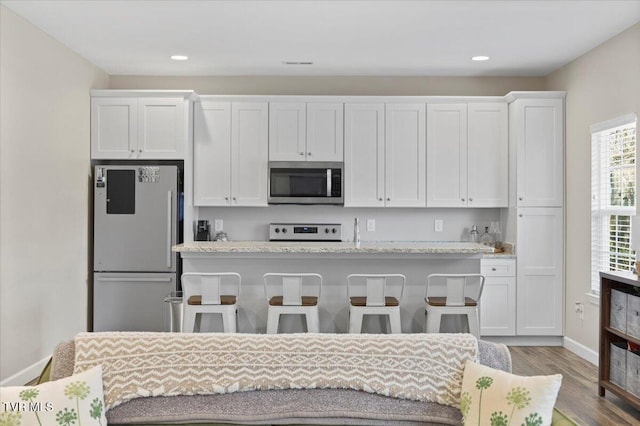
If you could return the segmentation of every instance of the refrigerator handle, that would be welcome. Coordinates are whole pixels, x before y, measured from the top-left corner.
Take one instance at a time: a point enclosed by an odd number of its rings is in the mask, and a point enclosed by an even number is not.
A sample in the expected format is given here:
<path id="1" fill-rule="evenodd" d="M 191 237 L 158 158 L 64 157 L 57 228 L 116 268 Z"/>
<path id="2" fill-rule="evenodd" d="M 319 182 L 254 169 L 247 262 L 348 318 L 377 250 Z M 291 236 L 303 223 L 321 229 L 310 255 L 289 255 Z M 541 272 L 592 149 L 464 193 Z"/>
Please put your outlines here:
<path id="1" fill-rule="evenodd" d="M 96 281 L 105 282 L 171 282 L 171 278 L 163 278 L 129 277 L 124 277 L 120 278 L 112 277 L 107 277 L 105 278 L 100 278 Z"/>
<path id="2" fill-rule="evenodd" d="M 172 190 L 168 191 L 167 210 L 167 262 L 166 264 L 167 268 L 171 268 L 171 263 L 172 231 Z"/>

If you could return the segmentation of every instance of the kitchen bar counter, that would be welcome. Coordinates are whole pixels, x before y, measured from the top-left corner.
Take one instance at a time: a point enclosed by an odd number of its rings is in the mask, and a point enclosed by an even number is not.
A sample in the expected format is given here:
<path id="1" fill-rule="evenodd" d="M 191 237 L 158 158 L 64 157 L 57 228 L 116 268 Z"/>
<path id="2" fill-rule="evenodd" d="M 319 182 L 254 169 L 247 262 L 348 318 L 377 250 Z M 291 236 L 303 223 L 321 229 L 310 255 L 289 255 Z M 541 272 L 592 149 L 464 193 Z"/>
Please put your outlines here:
<path id="1" fill-rule="evenodd" d="M 179 252 L 183 255 L 187 253 L 284 253 L 307 254 L 460 254 L 479 255 L 493 252 L 492 248 L 480 244 L 465 242 L 364 242 L 358 247 L 352 242 L 276 242 L 254 241 L 230 241 L 228 242 L 197 242 L 181 244 L 173 247 L 173 250 Z"/>

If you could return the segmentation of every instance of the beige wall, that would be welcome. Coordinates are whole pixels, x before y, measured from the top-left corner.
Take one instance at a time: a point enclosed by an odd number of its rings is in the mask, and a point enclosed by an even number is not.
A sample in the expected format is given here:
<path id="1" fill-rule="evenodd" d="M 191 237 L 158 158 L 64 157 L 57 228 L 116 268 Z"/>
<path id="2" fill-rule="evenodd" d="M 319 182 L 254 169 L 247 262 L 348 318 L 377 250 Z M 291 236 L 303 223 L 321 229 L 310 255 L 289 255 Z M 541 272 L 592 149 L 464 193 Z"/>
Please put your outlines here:
<path id="1" fill-rule="evenodd" d="M 123 76 L 113 75 L 111 79 L 111 89 L 191 89 L 200 94 L 207 95 L 223 94 L 228 95 L 382 95 L 481 96 L 501 96 L 511 91 L 545 90 L 545 80 L 541 77 L 377 77 L 329 76 L 325 77 L 291 76 L 220 76 L 198 77 L 136 76 Z"/>
<path id="2" fill-rule="evenodd" d="M 0 5 L 0 292 L 0 381 L 5 379 L 49 356 L 56 343 L 86 329 L 87 320 L 88 241 L 89 134 L 90 88 L 108 88 L 109 76 L 5 7 Z M 28 379 L 35 377 L 39 371 L 33 371 Z"/>
<path id="3" fill-rule="evenodd" d="M 589 303 L 584 294 L 590 290 L 590 138 L 589 125 L 633 112 L 640 113 L 640 23 L 632 27 L 553 73 L 547 76 L 547 90 L 567 90 L 566 107 L 566 254 L 566 319 L 565 333 L 567 337 L 594 351 L 598 351 L 598 336 L 599 314 L 598 307 Z M 580 320 L 573 310 L 576 300 L 585 304 L 584 320 Z"/>

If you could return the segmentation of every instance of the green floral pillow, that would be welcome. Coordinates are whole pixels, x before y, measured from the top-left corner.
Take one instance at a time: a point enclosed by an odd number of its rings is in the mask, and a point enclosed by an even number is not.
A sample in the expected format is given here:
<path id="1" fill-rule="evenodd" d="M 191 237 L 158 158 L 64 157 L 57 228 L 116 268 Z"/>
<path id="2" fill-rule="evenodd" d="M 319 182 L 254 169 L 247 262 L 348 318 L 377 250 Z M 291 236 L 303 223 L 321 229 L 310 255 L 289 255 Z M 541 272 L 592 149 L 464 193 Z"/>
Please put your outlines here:
<path id="1" fill-rule="evenodd" d="M 554 406 L 562 379 L 562 375 L 522 377 L 518 376 L 468 361 L 465 366 L 462 385 L 460 409 L 463 415 L 463 425 L 494 426 L 543 426 L 550 425 Z"/>
<path id="2" fill-rule="evenodd" d="M 97 425 L 102 426 L 107 425 L 104 406 L 102 375 L 102 368 L 98 366 L 84 372 L 56 381 L 48 382 L 35 386 L 8 387 L 0 388 L 0 426 L 86 426 Z"/>

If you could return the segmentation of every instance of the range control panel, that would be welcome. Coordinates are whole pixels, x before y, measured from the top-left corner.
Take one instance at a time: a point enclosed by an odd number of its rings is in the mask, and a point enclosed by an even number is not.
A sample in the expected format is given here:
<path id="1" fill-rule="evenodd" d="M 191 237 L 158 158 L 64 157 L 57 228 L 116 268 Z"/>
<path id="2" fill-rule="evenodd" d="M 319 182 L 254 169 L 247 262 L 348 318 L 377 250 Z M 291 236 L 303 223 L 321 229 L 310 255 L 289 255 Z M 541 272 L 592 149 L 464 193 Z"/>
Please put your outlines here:
<path id="1" fill-rule="evenodd" d="M 342 224 L 303 224 L 299 223 L 295 224 L 285 223 L 273 223 L 269 225 L 269 237 L 270 241 L 342 241 Z"/>

